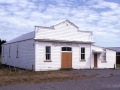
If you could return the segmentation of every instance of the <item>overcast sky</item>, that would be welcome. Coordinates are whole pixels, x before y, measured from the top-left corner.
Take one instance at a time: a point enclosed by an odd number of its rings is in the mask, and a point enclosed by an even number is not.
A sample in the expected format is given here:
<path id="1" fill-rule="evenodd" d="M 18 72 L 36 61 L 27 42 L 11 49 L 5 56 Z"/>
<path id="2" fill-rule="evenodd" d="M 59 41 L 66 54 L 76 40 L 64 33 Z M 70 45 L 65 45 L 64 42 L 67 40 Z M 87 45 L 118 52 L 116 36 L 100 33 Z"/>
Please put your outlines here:
<path id="1" fill-rule="evenodd" d="M 40 25 L 41 26 L 51 26 L 56 24 L 67 19 L 69 20 L 79 27 L 80 30 L 84 30 L 93 31 L 93 38 L 97 45 L 106 47 L 107 46 L 116 47 L 114 46 L 120 47 L 120 0 L 0 0 L 0 38 L 8 41 L 20 35 L 34 30 L 34 26 Z"/>

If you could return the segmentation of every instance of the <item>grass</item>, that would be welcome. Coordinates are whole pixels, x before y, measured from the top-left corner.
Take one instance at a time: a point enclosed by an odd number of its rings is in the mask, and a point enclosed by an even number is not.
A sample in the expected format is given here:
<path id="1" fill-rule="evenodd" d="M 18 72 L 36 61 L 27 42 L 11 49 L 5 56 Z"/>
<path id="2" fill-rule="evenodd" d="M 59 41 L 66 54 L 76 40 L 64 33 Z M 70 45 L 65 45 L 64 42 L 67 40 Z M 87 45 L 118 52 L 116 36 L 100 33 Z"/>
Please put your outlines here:
<path id="1" fill-rule="evenodd" d="M 116 68 L 120 68 L 120 64 L 116 64 Z"/>
<path id="2" fill-rule="evenodd" d="M 7 85 L 22 84 L 37 83 L 39 83 L 46 82 L 44 83 L 49 82 L 57 82 L 69 80 L 77 80 L 89 78 L 95 77 L 97 75 L 77 75 L 77 73 L 72 72 L 64 70 L 52 71 L 42 71 L 36 72 L 32 71 L 28 71 L 20 69 L 17 69 L 17 72 L 9 71 L 9 68 L 7 67 L 3 67 L 5 68 L 0 68 L 0 86 Z"/>
<path id="3" fill-rule="evenodd" d="M 42 71 L 36 72 L 32 71 L 28 71 L 20 69 L 17 68 L 17 70 L 15 73 L 14 68 L 11 69 L 12 71 L 9 70 L 8 66 L 4 66 L 3 68 L 0 62 L 0 86 L 8 85 L 21 84 L 28 84 L 33 83 L 52 82 L 57 82 L 69 80 L 77 80 L 89 78 L 95 77 L 97 75 L 78 75 L 78 73 L 73 72 L 64 70 L 52 71 Z"/>

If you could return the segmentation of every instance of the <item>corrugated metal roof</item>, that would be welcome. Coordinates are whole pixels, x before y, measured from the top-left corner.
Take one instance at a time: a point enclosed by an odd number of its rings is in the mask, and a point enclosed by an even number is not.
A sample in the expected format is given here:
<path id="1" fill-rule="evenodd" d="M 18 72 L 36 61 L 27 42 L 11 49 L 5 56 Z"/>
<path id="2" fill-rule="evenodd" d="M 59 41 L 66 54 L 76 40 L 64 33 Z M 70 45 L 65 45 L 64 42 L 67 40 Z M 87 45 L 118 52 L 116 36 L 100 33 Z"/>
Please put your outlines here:
<path id="1" fill-rule="evenodd" d="M 94 49 L 92 50 L 94 53 L 98 53 L 107 52 L 105 50 L 101 49 Z"/>
<path id="2" fill-rule="evenodd" d="M 111 50 L 116 51 L 116 50 L 109 47 L 103 47 L 95 45 L 92 46 L 94 46 L 102 48 Z"/>
<path id="3" fill-rule="evenodd" d="M 16 42 L 25 40 L 30 39 L 34 39 L 35 37 L 35 31 L 34 31 L 27 33 L 15 38 L 11 40 L 4 44 L 6 44 Z"/>
<path id="4" fill-rule="evenodd" d="M 120 47 L 105 47 L 111 49 L 116 50 L 116 52 L 120 52 Z"/>

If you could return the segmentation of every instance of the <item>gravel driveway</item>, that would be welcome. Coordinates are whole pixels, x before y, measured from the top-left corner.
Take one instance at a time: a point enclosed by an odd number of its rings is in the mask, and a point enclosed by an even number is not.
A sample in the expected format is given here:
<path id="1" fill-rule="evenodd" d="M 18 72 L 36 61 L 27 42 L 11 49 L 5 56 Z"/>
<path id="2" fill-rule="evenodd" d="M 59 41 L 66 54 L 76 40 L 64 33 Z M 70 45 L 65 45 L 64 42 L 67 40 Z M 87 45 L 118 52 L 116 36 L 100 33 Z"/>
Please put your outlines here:
<path id="1" fill-rule="evenodd" d="M 96 77 L 82 80 L 73 80 L 61 82 L 50 82 L 46 83 L 34 84 L 24 84 L 18 85 L 6 86 L 2 86 L 1 85 L 0 90 L 120 90 L 120 70 L 116 70 L 106 69 L 104 70 L 72 70 L 68 72 L 72 73 L 70 72 L 74 72 L 78 75 L 86 75 L 99 74 Z"/>

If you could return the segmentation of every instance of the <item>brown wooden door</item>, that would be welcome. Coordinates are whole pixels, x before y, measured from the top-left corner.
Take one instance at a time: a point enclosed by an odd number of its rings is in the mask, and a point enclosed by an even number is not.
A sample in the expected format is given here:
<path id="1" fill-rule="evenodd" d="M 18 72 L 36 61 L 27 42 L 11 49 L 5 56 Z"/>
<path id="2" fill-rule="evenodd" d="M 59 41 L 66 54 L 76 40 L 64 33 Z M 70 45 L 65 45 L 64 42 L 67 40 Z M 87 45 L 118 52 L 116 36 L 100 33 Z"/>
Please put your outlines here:
<path id="1" fill-rule="evenodd" d="M 94 54 L 94 67 L 97 67 L 97 54 Z"/>
<path id="2" fill-rule="evenodd" d="M 120 64 L 120 56 L 116 56 L 116 64 Z"/>
<path id="3" fill-rule="evenodd" d="M 62 61 L 61 68 L 72 68 L 72 52 L 62 52 Z"/>

